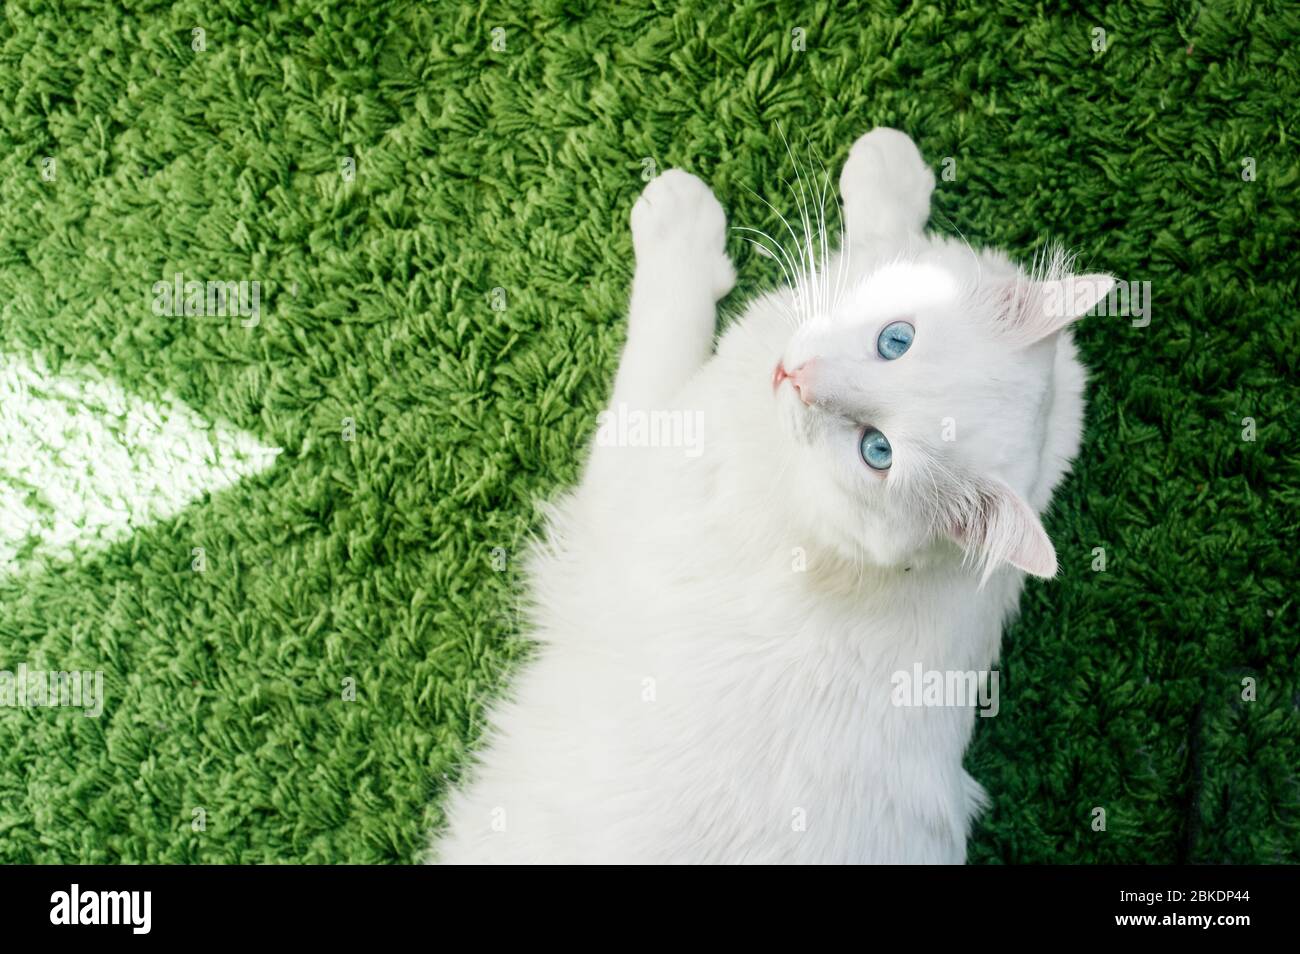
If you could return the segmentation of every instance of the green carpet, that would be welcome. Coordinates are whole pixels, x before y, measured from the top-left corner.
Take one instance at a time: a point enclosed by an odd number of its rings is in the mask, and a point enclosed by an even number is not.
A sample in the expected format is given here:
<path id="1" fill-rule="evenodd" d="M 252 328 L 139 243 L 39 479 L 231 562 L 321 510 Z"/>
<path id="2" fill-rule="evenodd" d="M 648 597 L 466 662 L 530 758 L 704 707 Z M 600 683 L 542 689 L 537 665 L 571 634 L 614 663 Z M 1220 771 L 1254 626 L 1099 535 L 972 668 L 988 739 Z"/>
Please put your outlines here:
<path id="1" fill-rule="evenodd" d="M 494 694 L 526 651 L 513 614 L 517 555 L 537 522 L 534 502 L 573 482 L 616 364 L 632 265 L 627 219 L 647 164 L 683 166 L 709 181 L 737 225 L 773 225 L 757 194 L 791 210 L 779 128 L 838 168 L 854 138 L 877 123 L 909 131 L 937 170 L 956 160 L 936 191 L 934 226 L 1027 258 L 1051 238 L 1075 248 L 1083 266 L 1152 285 L 1150 325 L 1115 316 L 1082 322 L 1077 337 L 1092 374 L 1086 448 L 1047 523 L 1063 565 L 1057 582 L 1031 584 L 1005 642 L 1000 715 L 980 722 L 968 766 L 993 796 L 970 847 L 974 862 L 1300 862 L 1300 669 L 1297 405 L 1300 20 L 1295 3 L 1123 1 L 1086 15 L 1046 13 L 1039 2 L 839 5 L 533 3 L 533 13 L 439 3 L 145 3 L 150 8 L 9 2 L 0 21 L 0 337 L 10 455 L 0 471 L 9 558 L 0 567 L 0 669 L 103 670 L 103 714 L 91 719 L 75 708 L 0 707 L 0 862 L 406 862 L 417 858 Z M 168 314 L 153 286 L 187 280 L 259 282 L 257 317 Z M 741 281 L 727 308 L 777 280 L 778 267 L 732 239 Z M 139 449 L 177 420 L 189 436 L 153 455 Z"/>

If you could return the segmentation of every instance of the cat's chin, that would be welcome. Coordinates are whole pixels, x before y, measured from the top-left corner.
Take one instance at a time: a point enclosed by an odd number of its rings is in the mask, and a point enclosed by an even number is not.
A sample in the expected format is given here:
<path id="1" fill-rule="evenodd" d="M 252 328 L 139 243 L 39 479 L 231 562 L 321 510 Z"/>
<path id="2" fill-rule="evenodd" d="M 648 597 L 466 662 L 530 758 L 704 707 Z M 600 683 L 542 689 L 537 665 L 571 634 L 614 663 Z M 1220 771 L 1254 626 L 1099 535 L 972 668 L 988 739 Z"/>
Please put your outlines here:
<path id="1" fill-rule="evenodd" d="M 813 445 L 795 449 L 791 463 L 785 472 L 785 508 L 773 508 L 771 519 L 784 526 L 780 531 L 781 537 L 808 542 L 810 571 L 814 562 L 833 576 L 846 567 L 859 576 L 867 574 L 886 578 L 898 573 L 932 570 L 961 564 L 962 551 L 953 540 L 935 534 L 928 521 L 914 515 L 895 511 L 902 501 L 867 500 L 844 489 L 830 473 L 831 463 L 826 458 L 825 448 Z"/>
<path id="2" fill-rule="evenodd" d="M 949 554 L 949 547 L 939 541 L 912 538 L 902 543 L 904 534 L 895 528 L 876 534 L 869 534 L 860 542 L 857 558 L 882 569 L 901 570 L 909 566 L 929 566 L 939 561 Z"/>
<path id="3" fill-rule="evenodd" d="M 931 555 L 920 555 L 898 562 L 878 562 L 862 551 L 854 552 L 836 544 L 827 544 L 820 547 L 808 547 L 805 565 L 796 578 L 797 584 L 812 592 L 824 595 L 833 595 L 858 603 L 874 592 L 889 593 L 908 580 L 922 581 L 927 575 L 927 571 L 940 566 Z"/>

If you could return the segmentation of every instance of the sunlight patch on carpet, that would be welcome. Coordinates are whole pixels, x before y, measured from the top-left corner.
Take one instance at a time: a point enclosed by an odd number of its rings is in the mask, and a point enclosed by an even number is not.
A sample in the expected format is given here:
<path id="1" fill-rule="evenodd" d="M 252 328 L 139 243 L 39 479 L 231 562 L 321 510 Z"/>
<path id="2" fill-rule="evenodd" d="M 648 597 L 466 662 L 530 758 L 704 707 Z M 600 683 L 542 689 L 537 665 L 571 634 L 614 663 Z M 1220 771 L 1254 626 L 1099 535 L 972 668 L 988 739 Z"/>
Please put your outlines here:
<path id="1" fill-rule="evenodd" d="M 133 395 L 92 369 L 56 375 L 39 355 L 25 356 L 0 353 L 0 578 L 17 573 L 28 565 L 67 560 L 106 548 L 144 526 L 173 516 L 208 492 L 220 491 L 271 466 L 281 450 L 260 444 L 252 435 L 220 422 L 210 422 L 178 400 L 167 396 L 158 404 Z"/>

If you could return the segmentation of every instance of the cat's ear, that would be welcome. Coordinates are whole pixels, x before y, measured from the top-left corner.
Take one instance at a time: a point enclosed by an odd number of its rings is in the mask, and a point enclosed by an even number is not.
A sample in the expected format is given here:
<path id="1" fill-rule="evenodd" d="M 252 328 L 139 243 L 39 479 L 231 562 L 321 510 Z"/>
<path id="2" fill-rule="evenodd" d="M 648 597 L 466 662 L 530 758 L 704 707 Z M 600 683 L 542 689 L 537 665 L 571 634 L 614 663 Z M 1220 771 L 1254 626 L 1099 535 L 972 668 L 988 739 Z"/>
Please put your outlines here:
<path id="1" fill-rule="evenodd" d="M 1053 334 L 1088 313 L 1109 294 L 1115 283 L 1111 276 L 1103 274 L 1088 274 L 1044 281 L 1033 281 L 1022 279 L 1007 283 L 998 289 L 996 303 L 998 318 L 1007 330 L 1026 343 L 1032 343 Z"/>
<path id="2" fill-rule="evenodd" d="M 1038 516 L 1028 502 L 1002 481 L 993 478 L 979 481 L 973 493 L 967 494 L 952 515 L 951 534 L 982 567 L 981 588 L 1000 563 L 1008 563 L 1034 576 L 1051 579 L 1057 571 L 1057 560 L 1054 548 Z"/>

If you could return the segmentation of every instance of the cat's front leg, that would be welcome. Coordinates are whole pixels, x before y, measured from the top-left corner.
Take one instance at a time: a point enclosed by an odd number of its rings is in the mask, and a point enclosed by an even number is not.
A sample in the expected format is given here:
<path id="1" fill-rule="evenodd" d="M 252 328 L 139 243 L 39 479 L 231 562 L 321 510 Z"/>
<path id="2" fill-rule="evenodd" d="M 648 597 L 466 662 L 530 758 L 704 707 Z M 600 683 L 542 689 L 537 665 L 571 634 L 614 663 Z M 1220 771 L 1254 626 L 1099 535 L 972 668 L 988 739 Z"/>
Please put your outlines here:
<path id="1" fill-rule="evenodd" d="M 735 285 L 735 271 L 725 251 L 726 214 L 708 186 L 696 176 L 672 168 L 649 182 L 631 212 L 631 227 L 636 260 L 629 312 L 628 336 L 616 379 L 613 401 L 641 411 L 664 407 L 711 354 L 716 320 L 716 303 Z"/>
<path id="2" fill-rule="evenodd" d="M 915 143 L 905 134 L 892 128 L 878 127 L 859 138 L 851 149 L 840 178 L 840 191 L 843 199 L 846 229 L 845 245 L 883 238 L 896 240 L 921 235 L 929 216 L 931 195 L 935 185 L 934 174 L 924 161 Z"/>

